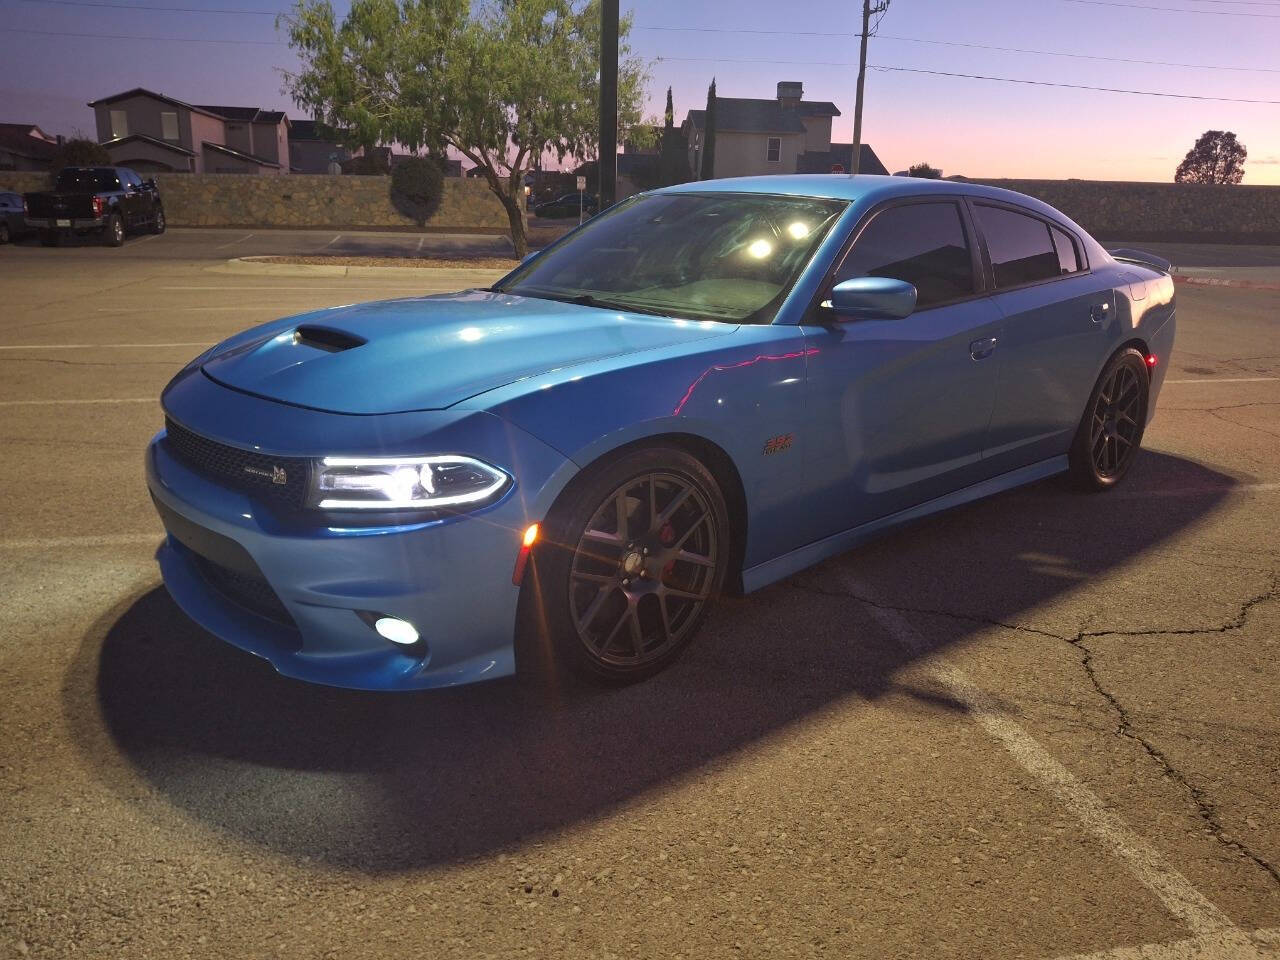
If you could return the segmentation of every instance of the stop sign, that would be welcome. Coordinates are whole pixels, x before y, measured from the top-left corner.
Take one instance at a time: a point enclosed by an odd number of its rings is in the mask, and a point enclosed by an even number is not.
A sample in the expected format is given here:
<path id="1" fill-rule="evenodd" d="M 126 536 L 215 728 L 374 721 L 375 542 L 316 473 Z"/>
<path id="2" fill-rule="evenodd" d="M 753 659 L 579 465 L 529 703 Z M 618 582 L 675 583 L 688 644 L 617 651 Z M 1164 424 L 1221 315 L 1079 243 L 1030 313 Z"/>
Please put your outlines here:
<path id="1" fill-rule="evenodd" d="M 842 174 L 846 172 L 843 164 L 838 162 L 832 164 L 830 172 L 834 174 Z"/>

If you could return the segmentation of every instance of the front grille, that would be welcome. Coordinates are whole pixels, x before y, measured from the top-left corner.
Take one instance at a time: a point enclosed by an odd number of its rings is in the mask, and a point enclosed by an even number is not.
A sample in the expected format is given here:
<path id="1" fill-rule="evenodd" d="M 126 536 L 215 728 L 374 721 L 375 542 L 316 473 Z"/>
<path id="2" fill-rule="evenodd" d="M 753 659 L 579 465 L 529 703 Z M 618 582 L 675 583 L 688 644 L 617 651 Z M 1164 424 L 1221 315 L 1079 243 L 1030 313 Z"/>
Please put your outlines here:
<path id="1" fill-rule="evenodd" d="M 306 504 L 310 465 L 306 458 L 272 456 L 221 443 L 196 434 L 166 417 L 167 447 L 173 455 L 197 472 L 235 487 L 255 494 L 263 499 L 289 508 L 300 509 Z"/>
<path id="2" fill-rule="evenodd" d="M 225 567 L 193 551 L 192 555 L 201 573 L 210 585 L 229 600 L 253 613 L 296 630 L 296 623 L 279 597 L 266 580 Z"/>

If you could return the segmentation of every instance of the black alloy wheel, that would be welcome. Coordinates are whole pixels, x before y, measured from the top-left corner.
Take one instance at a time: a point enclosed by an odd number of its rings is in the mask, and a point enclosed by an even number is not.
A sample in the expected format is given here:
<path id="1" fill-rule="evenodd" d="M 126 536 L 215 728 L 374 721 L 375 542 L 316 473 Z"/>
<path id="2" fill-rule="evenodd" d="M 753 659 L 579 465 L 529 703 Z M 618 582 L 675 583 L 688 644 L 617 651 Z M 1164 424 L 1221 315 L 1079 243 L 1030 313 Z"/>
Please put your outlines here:
<path id="1" fill-rule="evenodd" d="M 10 230 L 8 224 L 2 220 L 0 220 L 0 244 L 7 244 L 11 241 Z"/>
<path id="2" fill-rule="evenodd" d="M 1072 473 L 1078 484 L 1089 490 L 1109 490 L 1128 472 L 1139 448 L 1146 424 L 1149 392 L 1149 373 L 1144 355 L 1136 349 L 1127 348 L 1114 356 L 1104 369 L 1092 393 L 1083 419 L 1078 429 L 1069 457 Z"/>
<path id="3" fill-rule="evenodd" d="M 559 662 L 598 678 L 627 682 L 645 678 L 671 662 L 695 635 L 724 583 L 731 546 L 727 507 L 718 485 L 706 467 L 686 452 L 672 448 L 656 448 L 632 452 L 594 471 L 549 515 L 543 539 L 534 551 L 534 576 L 539 608 L 530 625 L 558 655 Z"/>

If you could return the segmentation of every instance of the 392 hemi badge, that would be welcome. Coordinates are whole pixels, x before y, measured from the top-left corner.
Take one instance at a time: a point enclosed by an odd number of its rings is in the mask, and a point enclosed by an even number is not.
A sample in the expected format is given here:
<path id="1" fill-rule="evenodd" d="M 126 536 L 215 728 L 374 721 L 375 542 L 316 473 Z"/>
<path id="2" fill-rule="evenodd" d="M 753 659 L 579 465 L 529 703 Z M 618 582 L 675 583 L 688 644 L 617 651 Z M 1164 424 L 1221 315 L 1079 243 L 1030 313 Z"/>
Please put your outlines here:
<path id="1" fill-rule="evenodd" d="M 269 470 L 262 468 L 247 465 L 242 468 L 244 472 L 271 480 L 273 484 L 283 485 L 287 483 L 288 478 L 286 470 L 284 468 L 274 465 Z"/>
<path id="2" fill-rule="evenodd" d="M 794 436 L 793 432 L 769 438 L 765 443 L 763 450 L 763 454 L 767 456 L 784 451 L 790 448 L 793 442 Z"/>

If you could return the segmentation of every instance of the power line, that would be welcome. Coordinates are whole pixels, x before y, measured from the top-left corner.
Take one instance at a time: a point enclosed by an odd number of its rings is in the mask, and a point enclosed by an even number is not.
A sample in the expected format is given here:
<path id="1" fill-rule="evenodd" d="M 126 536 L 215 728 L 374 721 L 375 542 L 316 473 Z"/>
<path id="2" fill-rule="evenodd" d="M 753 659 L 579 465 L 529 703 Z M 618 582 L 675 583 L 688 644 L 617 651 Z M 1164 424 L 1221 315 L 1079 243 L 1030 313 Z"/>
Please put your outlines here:
<path id="1" fill-rule="evenodd" d="M 868 64 L 868 68 L 889 72 L 904 72 L 1009 83 L 1158 97 L 1247 104 L 1280 105 L 1280 100 L 1251 99 L 1175 93 L 1118 88 L 972 74 L 879 64 Z M 806 60 L 789 60 L 746 58 L 693 57 L 663 57 L 656 58 L 660 61 L 670 61 L 798 65 L 849 67 L 856 66 L 851 62 L 825 62 Z"/>
<path id="2" fill-rule="evenodd" d="M 119 35 L 96 33 L 79 33 L 56 31 L 48 31 L 17 28 L 0 27 L 1 32 L 60 37 L 69 37 L 99 39 L 155 41 L 166 42 L 238 44 L 287 46 L 284 41 L 268 40 L 167 37 L 132 35 Z"/>
<path id="3" fill-rule="evenodd" d="M 103 2 L 92 2 L 92 0 L 24 0 L 24 2 L 74 6 L 149 11 L 179 12 L 205 14 L 225 14 L 278 16 L 286 11 L 268 11 L 248 9 L 222 8 L 201 8 Z"/>
<path id="4" fill-rule="evenodd" d="M 1063 0 L 1063 2 L 1100 6 L 1193 14 L 1261 18 L 1280 19 L 1280 13 L 1264 13 L 1241 11 L 1202 10 L 1119 2 L 1115 0 Z"/>

